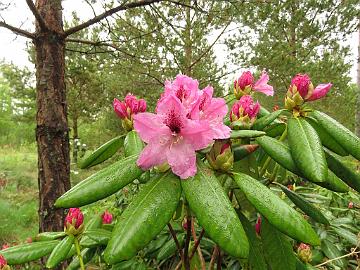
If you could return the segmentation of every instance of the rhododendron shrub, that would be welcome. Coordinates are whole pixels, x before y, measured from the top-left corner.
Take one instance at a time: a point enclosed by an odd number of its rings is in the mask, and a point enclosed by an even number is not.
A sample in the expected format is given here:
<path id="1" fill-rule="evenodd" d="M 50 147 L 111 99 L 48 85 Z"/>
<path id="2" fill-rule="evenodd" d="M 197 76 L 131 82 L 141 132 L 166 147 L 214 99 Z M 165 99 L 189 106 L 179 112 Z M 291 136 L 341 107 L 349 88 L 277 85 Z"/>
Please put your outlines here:
<path id="1" fill-rule="evenodd" d="M 256 81 L 252 72 L 244 71 L 234 83 L 234 92 L 222 97 L 209 85 L 201 87 L 196 79 L 180 74 L 164 83 L 164 89 L 153 112 L 147 111 L 146 100 L 128 94 L 123 100 L 114 99 L 114 110 L 122 122 L 125 133 L 105 143 L 82 161 L 81 168 L 87 168 L 107 160 L 119 150 L 123 157 L 85 179 L 61 196 L 55 203 L 55 207 L 69 209 L 64 222 L 64 231 L 39 233 L 30 243 L 0 250 L 0 266 L 22 264 L 49 255 L 46 266 L 52 268 L 72 257 L 68 269 L 85 269 L 86 264 L 98 262 L 107 269 L 125 269 L 130 264 L 136 269 L 148 268 L 177 269 L 203 269 L 206 264 L 217 264 L 218 270 L 222 265 L 227 269 L 236 265 L 237 269 L 309 269 L 319 261 L 316 256 L 340 253 L 332 239 L 344 241 L 349 249 L 357 245 L 356 234 L 336 226 L 335 217 L 329 210 L 315 206 L 306 189 L 316 189 L 327 195 L 314 198 L 330 198 L 335 191 L 338 197 L 349 195 L 344 211 L 350 215 L 359 207 L 353 201 L 360 189 L 360 177 L 342 158 L 360 160 L 360 139 L 345 127 L 329 116 L 311 107 L 311 101 L 323 98 L 332 87 L 331 83 L 319 84 L 315 88 L 308 74 L 298 74 L 290 81 L 283 105 L 279 104 L 269 113 L 252 95 L 258 91 L 270 97 L 275 93 L 268 75 L 264 70 Z M 114 215 L 107 210 L 95 215 L 83 214 L 81 207 L 105 199 L 107 203 L 114 201 L 114 207 L 120 207 L 120 215 Z M 129 204 L 118 196 L 129 197 L 129 189 L 134 196 Z M 346 265 L 341 261 L 337 264 L 345 270 Z"/>

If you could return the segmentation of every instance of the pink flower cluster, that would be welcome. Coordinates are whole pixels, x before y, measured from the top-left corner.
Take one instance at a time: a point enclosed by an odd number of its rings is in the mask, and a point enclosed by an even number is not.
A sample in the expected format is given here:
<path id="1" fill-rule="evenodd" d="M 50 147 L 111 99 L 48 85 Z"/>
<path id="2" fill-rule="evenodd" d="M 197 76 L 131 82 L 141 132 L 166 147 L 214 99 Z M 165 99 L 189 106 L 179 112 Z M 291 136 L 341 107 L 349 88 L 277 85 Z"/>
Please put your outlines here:
<path id="1" fill-rule="evenodd" d="M 316 100 L 321 98 L 325 96 L 329 91 L 333 84 L 329 83 L 323 84 L 319 84 L 315 89 L 311 81 L 309 76 L 306 74 L 297 74 L 292 80 L 289 89 L 290 92 L 294 94 L 295 90 L 297 90 L 302 98 L 305 100 L 310 101 Z"/>
<path id="2" fill-rule="evenodd" d="M 113 105 L 115 113 L 122 119 L 131 119 L 133 115 L 141 112 L 145 112 L 147 107 L 146 103 L 144 99 L 138 99 L 133 95 L 128 93 L 123 102 L 122 102 L 115 98 L 113 102 Z"/>
<path id="3" fill-rule="evenodd" d="M 249 116 L 247 117 L 251 120 L 255 119 L 260 109 L 260 105 L 258 101 L 255 103 L 250 95 L 245 95 L 240 98 L 240 100 L 235 103 L 234 104 L 230 113 L 230 119 L 232 122 L 244 117 Z"/>
<path id="4" fill-rule="evenodd" d="M 111 224 L 113 219 L 113 217 L 111 213 L 106 210 L 102 215 L 102 223 L 105 224 Z"/>
<path id="5" fill-rule="evenodd" d="M 157 104 L 156 113 L 140 113 L 134 116 L 134 128 L 139 134 L 141 138 L 147 145 L 141 154 L 137 162 L 140 167 L 145 170 L 152 167 L 168 163 L 174 173 L 184 179 L 195 175 L 197 171 L 196 164 L 196 155 L 195 151 L 205 148 L 216 139 L 225 139 L 230 137 L 230 128 L 223 124 L 223 119 L 227 113 L 228 109 L 224 99 L 213 97 L 213 88 L 209 85 L 200 91 L 198 81 L 184 75 L 178 75 L 174 81 L 165 81 L 165 90 Z"/>
<path id="6" fill-rule="evenodd" d="M 84 218 L 82 213 L 80 209 L 78 208 L 70 208 L 68 213 L 65 219 L 65 227 L 68 228 L 71 226 L 72 226 L 76 229 L 78 229 L 83 223 Z"/>
<path id="7" fill-rule="evenodd" d="M 265 72 L 263 72 L 260 78 L 255 82 L 254 83 L 254 78 L 252 73 L 250 72 L 252 71 L 246 71 L 242 73 L 242 74 L 238 79 L 234 81 L 234 91 L 235 95 L 238 99 L 242 96 L 250 94 L 251 92 L 252 91 L 264 93 L 265 95 L 272 96 L 274 95 L 274 91 L 272 86 L 268 84 L 269 78 L 268 74 Z"/>

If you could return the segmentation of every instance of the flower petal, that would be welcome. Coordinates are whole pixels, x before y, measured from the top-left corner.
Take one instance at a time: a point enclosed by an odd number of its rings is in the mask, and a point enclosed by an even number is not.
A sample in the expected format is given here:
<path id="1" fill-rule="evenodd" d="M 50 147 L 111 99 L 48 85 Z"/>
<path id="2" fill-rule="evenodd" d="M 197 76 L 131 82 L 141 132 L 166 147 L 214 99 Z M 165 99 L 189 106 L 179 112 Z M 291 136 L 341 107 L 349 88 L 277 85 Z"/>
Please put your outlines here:
<path id="1" fill-rule="evenodd" d="M 137 161 L 137 165 L 143 169 L 144 170 L 150 169 L 151 168 L 157 165 L 160 165 L 166 162 L 166 152 L 168 151 L 169 147 L 169 140 L 167 140 L 163 138 L 155 138 L 144 148 L 140 155 L 138 160 Z"/>
<path id="2" fill-rule="evenodd" d="M 272 96 L 274 95 L 274 91 L 272 86 L 270 85 L 268 85 L 269 77 L 267 73 L 265 72 L 263 72 L 259 80 L 254 84 L 253 89 L 255 91 L 264 93 L 265 95 Z"/>
<path id="3" fill-rule="evenodd" d="M 183 140 L 172 144 L 167 154 L 167 159 L 170 166 L 174 174 L 178 175 L 182 180 L 195 175 L 197 171 L 196 164 L 196 156 L 194 148 Z"/>
<path id="4" fill-rule="evenodd" d="M 314 90 L 312 94 L 307 100 L 310 101 L 316 100 L 321 98 L 325 96 L 329 91 L 332 86 L 331 82 L 326 84 L 319 84 Z"/>
<path id="5" fill-rule="evenodd" d="M 134 128 L 138 133 L 143 141 L 147 143 L 154 138 L 158 137 L 160 135 L 164 135 L 169 134 L 169 130 L 167 126 L 163 123 L 164 121 L 162 116 L 150 113 L 144 112 L 146 113 L 140 113 L 136 115 L 134 115 Z"/>
<path id="6" fill-rule="evenodd" d="M 180 134 L 188 144 L 192 145 L 192 146 L 195 150 L 199 150 L 204 148 L 208 146 L 213 140 L 214 139 L 213 134 L 213 132 L 208 121 L 203 121 L 193 120 L 187 119 L 186 124 L 183 129 L 182 129 Z"/>

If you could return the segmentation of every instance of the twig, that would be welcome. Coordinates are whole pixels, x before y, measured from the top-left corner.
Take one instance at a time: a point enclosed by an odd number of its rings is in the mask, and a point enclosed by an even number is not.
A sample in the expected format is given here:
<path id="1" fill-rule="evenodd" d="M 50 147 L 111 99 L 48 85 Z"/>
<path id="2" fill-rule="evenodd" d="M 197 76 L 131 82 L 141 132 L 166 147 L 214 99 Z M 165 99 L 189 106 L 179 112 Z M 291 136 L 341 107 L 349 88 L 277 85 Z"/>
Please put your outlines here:
<path id="1" fill-rule="evenodd" d="M 99 15 L 83 23 L 69 29 L 64 32 L 64 36 L 66 37 L 77 32 L 94 24 L 101 21 L 102 20 L 111 15 L 120 11 L 143 6 L 146 6 L 154 3 L 164 1 L 162 0 L 140 0 L 142 1 L 128 3 L 126 4 L 122 4 L 114 8 L 110 9 Z"/>
<path id="2" fill-rule="evenodd" d="M 333 261 L 341 259 L 347 257 L 357 254 L 359 254 L 360 252 L 360 251 L 357 251 L 356 253 L 357 246 L 353 251 L 347 254 L 343 255 L 339 257 L 334 258 L 326 261 L 320 264 L 316 265 L 315 266 L 315 267 L 319 267 L 327 264 Z"/>
<path id="3" fill-rule="evenodd" d="M 48 30 L 48 27 L 46 23 L 43 18 L 38 11 L 32 0 L 26 0 L 27 4 L 32 12 L 36 19 L 39 24 L 40 28 L 44 30 Z"/>
<path id="4" fill-rule="evenodd" d="M 196 250 L 198 247 L 203 236 L 204 236 L 205 231 L 203 228 L 202 231 L 201 231 L 199 236 L 197 240 L 195 240 L 195 243 L 193 248 L 191 252 L 189 257 L 190 259 L 190 261 L 193 257 L 196 251 Z"/>
<path id="5" fill-rule="evenodd" d="M 184 257 L 183 254 L 182 249 L 178 240 L 175 232 L 172 227 L 170 223 L 167 224 L 170 232 L 176 245 L 178 251 L 182 262 L 184 261 Z"/>
<path id="6" fill-rule="evenodd" d="M 222 256 L 220 248 L 218 249 L 217 264 L 217 270 L 221 270 L 222 268 Z"/>
<path id="7" fill-rule="evenodd" d="M 186 216 L 187 230 L 185 245 L 184 250 L 184 266 L 185 270 L 190 270 L 190 261 L 188 251 L 190 250 L 188 250 L 190 242 L 191 234 L 191 217 L 189 214 L 189 210 L 187 210 L 188 212 Z"/>
<path id="8" fill-rule="evenodd" d="M 206 270 L 206 266 L 204 258 L 201 251 L 201 248 L 197 247 L 195 249 L 195 245 L 193 249 L 195 252 L 197 249 L 198 254 L 201 264 L 201 268 L 202 270 Z M 197 238 L 195 229 L 194 224 L 194 218 L 192 218 L 191 221 L 191 228 L 192 234 L 194 241 L 197 241 Z M 191 257 L 190 260 L 191 262 Z"/>
<path id="9" fill-rule="evenodd" d="M 29 32 L 16 27 L 12 26 L 8 24 L 3 21 L 0 21 L 0 27 L 3 27 L 8 29 L 17 34 L 31 39 L 35 39 L 35 35 L 34 34 Z"/>
<path id="10" fill-rule="evenodd" d="M 209 270 L 213 270 L 214 269 L 215 259 L 217 258 L 219 246 L 218 248 L 217 244 L 214 248 L 211 258 L 209 265 Z"/>

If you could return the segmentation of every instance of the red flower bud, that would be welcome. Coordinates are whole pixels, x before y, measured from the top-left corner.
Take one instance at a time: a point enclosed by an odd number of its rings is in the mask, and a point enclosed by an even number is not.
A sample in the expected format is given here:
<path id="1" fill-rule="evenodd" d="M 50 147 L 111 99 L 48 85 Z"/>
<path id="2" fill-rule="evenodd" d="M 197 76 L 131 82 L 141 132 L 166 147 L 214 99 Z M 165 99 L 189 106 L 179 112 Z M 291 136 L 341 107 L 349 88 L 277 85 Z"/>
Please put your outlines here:
<path id="1" fill-rule="evenodd" d="M 258 235 L 260 235 L 261 231 L 261 225 L 262 219 L 261 221 L 261 216 L 259 216 L 255 225 L 255 230 Z"/>
<path id="2" fill-rule="evenodd" d="M 113 219 L 113 217 L 111 213 L 106 210 L 102 215 L 102 220 L 103 224 L 111 224 Z"/>
<path id="3" fill-rule="evenodd" d="M 0 254 L 0 270 L 2 270 L 6 265 L 7 267 L 7 262 L 5 258 L 4 259 L 3 255 Z"/>
<path id="4" fill-rule="evenodd" d="M 247 95 L 240 97 L 240 100 L 235 103 L 234 104 L 230 113 L 230 119 L 231 121 L 235 121 L 244 117 L 248 117 L 250 120 L 254 120 L 256 117 L 260 109 L 260 105 L 257 101 L 255 104 L 251 96 Z"/>
<path id="5" fill-rule="evenodd" d="M 354 203 L 353 202 L 349 202 L 348 205 L 348 209 L 353 209 L 354 205 Z"/>
<path id="6" fill-rule="evenodd" d="M 65 219 L 65 227 L 68 228 L 71 226 L 72 226 L 76 229 L 78 229 L 83 223 L 84 218 L 82 213 L 80 209 L 78 208 L 70 208 L 68 213 Z"/>
<path id="7" fill-rule="evenodd" d="M 113 102 L 114 112 L 122 119 L 126 119 L 124 118 L 131 119 L 133 115 L 142 112 L 146 112 L 146 101 L 143 99 L 138 99 L 133 95 L 129 94 L 128 93 L 123 102 L 122 102 L 115 98 Z"/>

